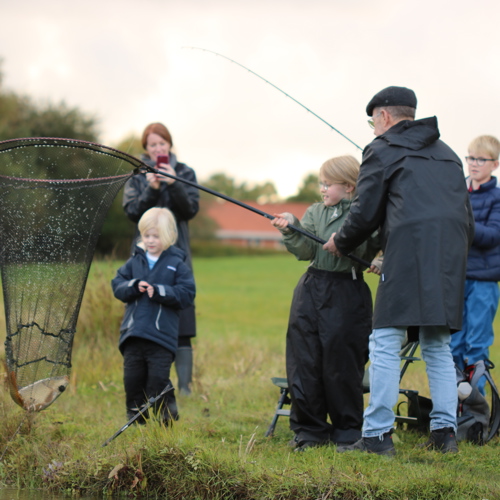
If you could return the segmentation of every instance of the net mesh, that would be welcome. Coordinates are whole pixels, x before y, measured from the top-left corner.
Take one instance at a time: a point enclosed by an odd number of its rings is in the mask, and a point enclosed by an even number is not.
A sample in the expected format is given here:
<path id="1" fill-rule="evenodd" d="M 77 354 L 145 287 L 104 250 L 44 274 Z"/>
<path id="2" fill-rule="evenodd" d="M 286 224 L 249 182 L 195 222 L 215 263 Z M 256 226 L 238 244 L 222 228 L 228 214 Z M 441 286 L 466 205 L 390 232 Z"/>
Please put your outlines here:
<path id="1" fill-rule="evenodd" d="M 96 144 L 68 139 L 30 138 L 0 142 L 0 260 L 6 324 L 5 356 L 10 392 L 15 402 L 28 411 L 39 411 L 50 405 L 68 386 L 71 367 L 71 355 L 77 320 L 90 266 L 104 219 L 118 191 L 140 165 L 140 161 L 124 153 Z"/>

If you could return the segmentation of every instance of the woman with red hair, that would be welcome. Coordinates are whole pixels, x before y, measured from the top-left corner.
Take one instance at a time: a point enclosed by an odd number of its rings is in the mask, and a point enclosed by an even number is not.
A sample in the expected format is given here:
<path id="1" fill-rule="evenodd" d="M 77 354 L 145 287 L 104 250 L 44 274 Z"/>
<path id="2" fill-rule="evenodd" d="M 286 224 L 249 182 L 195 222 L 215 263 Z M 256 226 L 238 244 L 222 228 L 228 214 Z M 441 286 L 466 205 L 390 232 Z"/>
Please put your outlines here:
<path id="1" fill-rule="evenodd" d="M 186 262 L 192 270 L 188 223 L 197 213 L 199 209 L 199 193 L 198 189 L 174 179 L 152 173 L 141 173 L 128 180 L 124 188 L 123 206 L 128 218 L 136 223 L 147 210 L 153 207 L 168 208 L 173 214 L 177 222 L 178 236 L 176 246 L 186 253 Z M 140 159 L 145 163 L 166 173 L 197 183 L 195 171 L 183 163 L 178 162 L 176 155 L 171 150 L 173 146 L 173 141 L 170 133 L 166 126 L 161 123 L 151 123 L 145 129 L 142 136 L 142 143 L 145 153 Z M 194 305 L 181 311 L 179 330 L 179 342 L 175 362 L 175 366 L 178 377 L 179 392 L 186 395 L 191 393 L 193 354 L 191 340 L 196 334 L 195 310 Z M 168 162 L 157 165 L 157 158 L 161 155 L 168 156 Z"/>

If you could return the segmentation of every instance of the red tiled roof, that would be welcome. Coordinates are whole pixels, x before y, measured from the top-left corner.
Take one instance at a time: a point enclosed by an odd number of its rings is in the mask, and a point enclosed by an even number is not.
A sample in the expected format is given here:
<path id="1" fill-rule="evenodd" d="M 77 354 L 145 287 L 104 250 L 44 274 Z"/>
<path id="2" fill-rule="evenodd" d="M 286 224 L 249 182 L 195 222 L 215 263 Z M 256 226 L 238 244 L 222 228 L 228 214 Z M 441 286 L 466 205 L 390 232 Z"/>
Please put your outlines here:
<path id="1" fill-rule="evenodd" d="M 240 233 L 242 238 L 247 238 L 253 234 L 257 237 L 272 237 L 272 239 L 280 239 L 281 236 L 278 230 L 272 226 L 269 219 L 254 212 L 224 200 L 215 200 L 205 207 L 207 215 L 216 221 L 219 227 L 217 234 L 222 235 L 235 234 Z M 270 215 L 279 214 L 284 212 L 288 212 L 294 215 L 300 220 L 310 204 L 308 203 L 282 203 L 262 204 L 252 201 L 244 202 L 244 203 Z"/>

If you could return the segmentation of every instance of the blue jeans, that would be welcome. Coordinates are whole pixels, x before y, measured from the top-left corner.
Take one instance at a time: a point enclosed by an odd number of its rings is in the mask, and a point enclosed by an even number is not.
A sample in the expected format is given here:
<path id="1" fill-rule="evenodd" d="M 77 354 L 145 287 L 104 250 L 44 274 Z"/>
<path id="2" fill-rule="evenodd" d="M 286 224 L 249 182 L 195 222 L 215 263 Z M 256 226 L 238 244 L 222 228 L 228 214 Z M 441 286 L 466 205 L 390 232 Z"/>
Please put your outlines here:
<path id="1" fill-rule="evenodd" d="M 370 385 L 370 399 L 369 404 L 364 413 L 363 436 L 368 437 L 380 436 L 393 428 L 395 417 L 393 408 L 398 402 L 401 360 L 399 355 L 406 331 L 406 327 L 388 327 L 373 330 L 369 340 L 370 358 L 371 363 L 369 367 Z M 455 369 L 449 345 L 451 336 L 448 327 L 421 326 L 419 336 L 422 357 L 425 362 L 433 406 L 431 413 L 431 430 L 450 427 L 456 430 L 456 416 L 458 400 Z"/>
<path id="2" fill-rule="evenodd" d="M 464 369 L 465 365 L 471 365 L 480 360 L 489 359 L 489 348 L 493 343 L 494 339 L 493 324 L 499 302 L 499 288 L 497 282 L 470 280 L 466 280 L 465 289 L 465 299 L 463 315 L 463 326 L 462 330 L 453 334 L 451 344 L 452 354 L 455 362 L 460 369 Z"/>

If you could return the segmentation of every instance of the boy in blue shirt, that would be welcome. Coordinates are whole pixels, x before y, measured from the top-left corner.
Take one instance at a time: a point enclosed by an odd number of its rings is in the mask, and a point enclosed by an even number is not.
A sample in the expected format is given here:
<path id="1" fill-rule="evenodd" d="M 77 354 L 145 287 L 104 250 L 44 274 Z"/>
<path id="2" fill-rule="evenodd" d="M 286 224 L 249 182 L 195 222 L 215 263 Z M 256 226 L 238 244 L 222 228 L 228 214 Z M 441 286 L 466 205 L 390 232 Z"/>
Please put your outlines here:
<path id="1" fill-rule="evenodd" d="M 455 363 L 461 369 L 478 361 L 488 359 L 489 349 L 494 340 L 493 321 L 498 307 L 499 295 L 498 281 L 500 280 L 500 189 L 497 183 L 497 178 L 491 174 L 499 165 L 500 142 L 494 136 L 484 135 L 476 138 L 469 144 L 467 160 L 469 175 L 466 180 L 475 221 L 475 235 L 468 255 L 462 330 L 452 335 L 450 344 Z"/>

